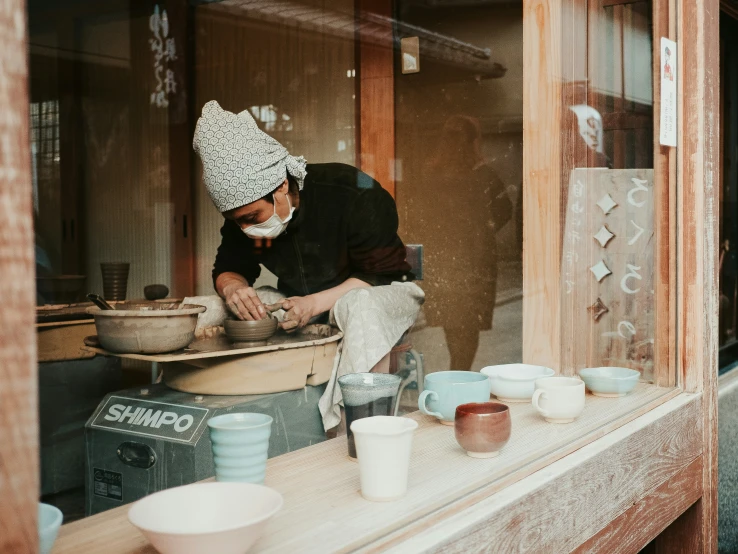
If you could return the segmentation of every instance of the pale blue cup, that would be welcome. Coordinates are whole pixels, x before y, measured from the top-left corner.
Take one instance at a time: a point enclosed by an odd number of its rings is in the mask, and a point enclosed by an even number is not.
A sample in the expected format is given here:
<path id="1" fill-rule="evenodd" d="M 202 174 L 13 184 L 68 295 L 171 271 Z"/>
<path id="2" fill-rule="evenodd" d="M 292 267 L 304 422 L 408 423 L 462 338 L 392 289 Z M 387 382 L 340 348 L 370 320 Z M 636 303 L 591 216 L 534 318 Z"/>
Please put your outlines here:
<path id="1" fill-rule="evenodd" d="M 271 430 L 273 418 L 265 414 L 253 413 L 230 413 L 211 418 L 208 422 L 214 460 L 216 481 L 227 482 L 242 482 L 260 484 L 264 483 Z"/>
<path id="2" fill-rule="evenodd" d="M 39 503 L 38 510 L 38 520 L 39 552 L 42 554 L 49 554 L 57 537 L 61 525 L 63 520 L 63 514 L 59 509 L 51 505 L 43 503 Z"/>
<path id="3" fill-rule="evenodd" d="M 455 417 L 456 408 L 460 405 L 475 402 L 488 402 L 490 397 L 490 382 L 486 374 L 468 371 L 443 371 L 429 374 L 425 376 L 424 389 L 418 400 L 418 407 L 424 414 L 438 418 L 442 424 L 453 425 Z"/>

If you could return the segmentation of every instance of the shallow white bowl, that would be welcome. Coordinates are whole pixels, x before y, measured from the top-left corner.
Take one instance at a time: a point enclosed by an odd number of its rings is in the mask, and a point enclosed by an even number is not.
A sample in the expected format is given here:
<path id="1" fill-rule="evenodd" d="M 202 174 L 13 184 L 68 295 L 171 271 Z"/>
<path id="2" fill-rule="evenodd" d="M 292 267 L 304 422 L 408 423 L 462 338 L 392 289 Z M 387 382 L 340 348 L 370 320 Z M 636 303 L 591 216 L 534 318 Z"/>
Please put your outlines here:
<path id="1" fill-rule="evenodd" d="M 627 368 L 619 367 L 599 367 L 595 368 L 586 368 L 579 371 L 580 376 L 592 394 L 604 397 L 619 397 L 624 396 L 633 390 L 639 382 L 640 374 L 638 371 Z"/>
<path id="2" fill-rule="evenodd" d="M 535 381 L 540 378 L 556 375 L 553 369 L 546 367 L 520 363 L 492 366 L 481 369 L 481 373 L 487 375 L 490 381 L 491 392 L 500 400 L 507 402 L 527 402 L 531 400 L 535 387 Z"/>
<path id="3" fill-rule="evenodd" d="M 163 554 L 244 554 L 256 542 L 261 535 L 268 520 L 282 507 L 283 499 L 278 492 L 265 486 L 247 483 L 210 482 L 182 486 L 155 493 L 136 502 L 128 512 L 129 521 L 141 531 L 157 550 Z"/>

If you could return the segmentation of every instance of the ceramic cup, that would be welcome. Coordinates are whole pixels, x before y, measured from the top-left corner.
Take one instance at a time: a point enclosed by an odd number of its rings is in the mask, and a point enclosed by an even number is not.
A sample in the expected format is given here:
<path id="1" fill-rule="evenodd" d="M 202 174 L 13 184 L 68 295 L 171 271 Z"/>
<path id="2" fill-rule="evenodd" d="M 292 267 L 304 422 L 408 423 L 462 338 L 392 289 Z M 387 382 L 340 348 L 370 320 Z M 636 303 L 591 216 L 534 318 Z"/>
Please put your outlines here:
<path id="1" fill-rule="evenodd" d="M 584 409 L 585 401 L 585 383 L 577 378 L 555 376 L 539 379 L 535 383 L 536 389 L 532 398 L 532 404 L 545 420 L 552 423 L 569 423 L 575 420 Z"/>
<path id="2" fill-rule="evenodd" d="M 443 371 L 426 375 L 424 381 L 424 390 L 419 397 L 418 404 L 420 411 L 427 415 L 438 418 L 443 425 L 454 425 L 456 409 L 459 405 L 474 402 L 485 402 L 489 400 L 490 394 L 490 382 L 487 376 L 476 372 L 466 371 Z"/>
<path id="3" fill-rule="evenodd" d="M 211 418 L 208 422 L 214 460 L 216 481 L 227 482 L 227 481 L 263 484 L 265 476 L 272 422 L 273 418 L 265 414 L 253 413 L 230 413 Z"/>
<path id="4" fill-rule="evenodd" d="M 394 415 L 397 396 L 403 379 L 397 375 L 376 373 L 357 373 L 344 375 L 338 379 L 345 410 L 349 457 L 357 458 L 354 437 L 350 425 L 355 421 L 363 418 L 381 415 L 387 416 Z"/>
<path id="5" fill-rule="evenodd" d="M 387 416 L 374 416 L 356 420 L 350 425 L 354 436 L 358 458 L 362 496 L 367 500 L 381 502 L 395 500 L 405 495 L 407 490 L 409 466 L 413 434 L 418 425 L 415 420 L 403 417 Z"/>
<path id="6" fill-rule="evenodd" d="M 42 554 L 49 554 L 57 537 L 61 525 L 63 520 L 63 514 L 59 509 L 51 505 L 43 503 L 39 503 L 38 508 L 38 523 L 39 545 L 39 552 Z"/>
<path id="7" fill-rule="evenodd" d="M 107 300 L 121 301 L 126 299 L 128 278 L 130 267 L 129 263 L 120 262 L 118 263 L 100 263 L 101 269 L 103 285 L 104 297 Z"/>
<path id="8" fill-rule="evenodd" d="M 455 421 L 455 437 L 460 446 L 466 451 L 468 456 L 476 458 L 488 458 L 496 456 L 508 441 L 511 434 L 511 419 L 508 405 L 497 402 L 485 402 L 464 404 L 457 407 Z"/>

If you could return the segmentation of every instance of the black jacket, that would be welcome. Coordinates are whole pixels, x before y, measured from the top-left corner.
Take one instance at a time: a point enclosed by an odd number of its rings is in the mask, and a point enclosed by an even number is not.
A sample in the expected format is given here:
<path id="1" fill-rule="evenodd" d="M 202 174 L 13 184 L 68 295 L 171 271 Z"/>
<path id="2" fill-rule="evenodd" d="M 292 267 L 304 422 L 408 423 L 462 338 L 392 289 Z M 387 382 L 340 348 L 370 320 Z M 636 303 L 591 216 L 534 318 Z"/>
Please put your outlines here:
<path id="1" fill-rule="evenodd" d="M 288 296 L 303 296 L 335 287 L 353 276 L 372 285 L 382 285 L 414 278 L 405 259 L 405 248 L 397 233 L 398 217 L 395 201 L 375 180 L 352 166 L 331 162 L 330 164 L 309 164 L 303 189 L 300 193 L 300 203 L 285 232 L 273 240 L 270 248 L 257 249 L 253 239 L 246 236 L 234 221 L 226 220 L 221 230 L 222 241 L 217 253 L 213 271 L 214 282 L 221 273 L 233 272 L 243 275 L 251 285 L 260 275 L 260 262 L 279 278 L 278 289 Z"/>

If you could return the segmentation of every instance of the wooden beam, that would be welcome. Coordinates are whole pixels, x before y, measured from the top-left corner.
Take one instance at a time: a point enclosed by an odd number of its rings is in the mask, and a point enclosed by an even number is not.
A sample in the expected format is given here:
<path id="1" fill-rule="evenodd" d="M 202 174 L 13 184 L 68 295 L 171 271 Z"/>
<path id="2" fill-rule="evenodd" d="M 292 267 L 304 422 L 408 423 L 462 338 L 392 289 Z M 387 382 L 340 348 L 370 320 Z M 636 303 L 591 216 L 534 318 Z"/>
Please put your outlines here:
<path id="1" fill-rule="evenodd" d="M 594 552 L 605 552 L 609 554 L 622 554 L 637 553 L 697 501 L 701 495 L 701 481 L 703 468 L 702 457 L 698 457 L 692 463 L 637 502 L 602 530 L 577 548 L 572 552 L 579 554 Z"/>
<path id="2" fill-rule="evenodd" d="M 654 366 L 654 382 L 661 386 L 675 386 L 677 382 L 676 375 L 677 288 L 676 275 L 676 243 L 677 233 L 676 200 L 677 188 L 676 165 L 676 153 L 674 148 L 660 146 L 661 66 L 659 44 L 654 53 L 652 73 L 653 85 L 653 146 L 655 201 L 655 248 L 654 303 L 655 307 Z M 676 6 L 674 0 L 653 2 L 653 30 L 654 42 L 662 37 L 675 38 Z"/>
<path id="3" fill-rule="evenodd" d="M 719 130 L 719 19 L 720 9 L 719 0 L 706 0 L 702 2 L 678 0 L 679 69 L 678 82 L 680 102 L 679 114 L 678 167 L 680 201 L 678 214 L 680 231 L 678 280 L 679 321 L 678 362 L 681 378 L 687 391 L 702 392 L 703 402 L 702 422 L 703 434 L 703 497 L 696 507 L 695 515 L 683 518 L 669 533 L 669 537 L 699 537 L 699 549 L 690 552 L 717 552 L 717 371 L 718 349 L 718 246 Z M 685 544 L 674 541 L 675 547 Z"/>
<path id="4" fill-rule="evenodd" d="M 358 123 L 357 146 L 357 164 L 360 169 L 378 181 L 390 194 L 395 195 L 395 127 L 393 44 L 391 38 L 393 34 L 392 29 L 387 30 L 388 44 L 377 44 L 373 37 L 379 35 L 370 28 L 381 23 L 371 24 L 361 23 L 362 14 L 371 14 L 386 17 L 389 26 L 392 16 L 392 0 L 356 0 L 357 33 L 356 38 L 357 119 Z"/>
<path id="5" fill-rule="evenodd" d="M 701 499 L 687 510 L 677 519 L 660 535 L 653 542 L 653 554 L 695 554 L 712 551 L 717 551 L 717 539 L 713 547 L 706 548 L 699 530 L 702 526 L 703 521 L 702 517 L 706 512 L 703 499 Z"/>
<path id="6" fill-rule="evenodd" d="M 32 195 L 29 147 L 29 106 L 25 1 L 21 0 L 1 0 L 0 5 L 0 35 L 3 47 L 0 51 L 0 127 L 0 219 L 3 223 L 0 236 L 0 297 L 4 300 L 0 315 L 0 446 L 0 552 L 29 553 L 37 551 L 37 520 L 39 485 L 39 469 L 35 326 L 34 243 L 32 217 Z"/>
<path id="7" fill-rule="evenodd" d="M 169 193 L 174 212 L 174 224 L 172 242 L 172 260 L 171 295 L 177 297 L 183 297 L 195 294 L 194 212 L 193 161 L 192 137 L 194 132 L 193 100 L 189 94 L 194 94 L 193 63 L 194 54 L 193 33 L 193 9 L 188 3 L 175 0 L 167 0 L 164 4 L 167 10 L 172 37 L 177 47 L 177 59 L 169 63 L 169 68 L 173 70 L 177 89 L 170 97 L 168 110 L 169 174 Z"/>
<path id="8" fill-rule="evenodd" d="M 523 96 L 523 349 L 523 361 L 559 369 L 561 356 L 560 285 L 560 274 L 562 222 L 560 212 L 561 204 L 561 167 L 562 86 L 558 73 L 561 66 L 561 0 L 523 0 L 523 55 L 525 66 Z"/>

